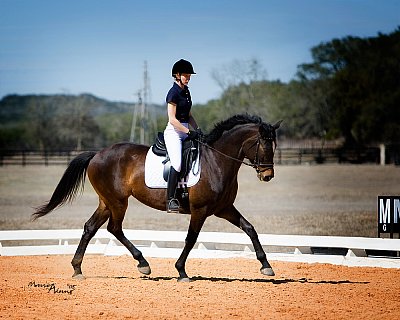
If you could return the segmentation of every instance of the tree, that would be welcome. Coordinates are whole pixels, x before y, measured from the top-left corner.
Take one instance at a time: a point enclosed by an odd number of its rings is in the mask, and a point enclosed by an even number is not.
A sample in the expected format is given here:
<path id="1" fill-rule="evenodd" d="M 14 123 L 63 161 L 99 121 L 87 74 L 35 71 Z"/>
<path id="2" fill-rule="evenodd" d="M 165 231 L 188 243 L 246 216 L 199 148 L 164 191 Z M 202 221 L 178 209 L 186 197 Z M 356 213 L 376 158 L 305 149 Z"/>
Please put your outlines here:
<path id="1" fill-rule="evenodd" d="M 36 96 L 32 97 L 28 100 L 28 104 L 25 123 L 27 140 L 30 148 L 37 148 L 41 150 L 71 149 L 80 150 L 87 148 L 92 148 L 97 145 L 101 144 L 101 137 L 99 129 L 91 114 L 91 110 L 94 106 L 93 102 L 89 96 L 83 95 L 74 97 L 59 95 L 57 96 Z"/>
<path id="2" fill-rule="evenodd" d="M 223 92 L 221 98 L 213 102 L 217 107 L 220 113 L 220 118 L 225 118 L 233 114 L 246 112 L 253 113 L 257 108 L 257 100 L 254 83 L 265 80 L 267 72 L 262 65 L 256 58 L 246 60 L 235 60 L 212 71 L 211 76 Z"/>
<path id="3" fill-rule="evenodd" d="M 213 69 L 211 73 L 212 78 L 223 91 L 227 90 L 228 88 L 237 86 L 240 84 L 249 84 L 253 82 L 258 81 L 265 80 L 267 76 L 267 72 L 258 59 L 254 58 L 247 60 L 234 60 L 231 62 L 221 66 L 217 69 Z"/>
<path id="4" fill-rule="evenodd" d="M 309 81 L 302 83 L 298 81 L 293 81 L 288 84 L 278 81 L 268 81 L 265 79 L 266 71 L 258 61 L 255 59 L 243 62 L 235 61 L 228 65 L 224 66 L 219 70 L 214 70 L 213 77 L 219 86 L 224 90 L 220 98 L 207 105 L 209 107 L 213 106 L 212 110 L 217 109 L 218 113 L 214 111 L 213 117 L 225 118 L 232 115 L 245 112 L 260 115 L 265 121 L 274 122 L 283 118 L 284 122 L 280 130 L 280 136 L 301 139 L 307 137 L 320 137 L 324 131 L 321 116 L 323 112 L 315 108 L 316 104 L 309 103 L 311 96 L 307 96 L 304 89 L 306 85 L 311 86 Z"/>
<path id="5" fill-rule="evenodd" d="M 343 136 L 347 145 L 357 145 L 378 142 L 396 142 L 400 140 L 399 108 L 400 96 L 400 27 L 392 33 L 388 35 L 379 34 L 375 37 L 368 38 L 348 37 L 341 39 L 336 39 L 312 48 L 313 63 L 300 65 L 298 75 L 303 84 L 319 84 L 315 86 L 309 86 L 311 94 L 318 97 L 316 103 L 323 104 L 328 118 L 324 120 L 329 135 L 333 137 Z M 325 88 L 323 94 L 316 93 L 320 88 Z"/>
<path id="6" fill-rule="evenodd" d="M 27 135 L 30 139 L 31 147 L 35 148 L 39 148 L 41 150 L 50 149 L 54 148 L 57 144 L 57 135 L 55 135 L 54 130 L 56 126 L 54 119 L 55 108 L 49 103 L 48 99 L 31 99 L 28 105 L 26 117 L 27 120 L 26 125 L 26 129 Z"/>
<path id="7" fill-rule="evenodd" d="M 92 115 L 92 111 L 96 104 L 93 97 L 89 95 L 82 95 L 74 97 L 73 99 L 68 99 L 64 96 L 59 97 L 52 103 L 59 103 L 54 119 L 56 132 L 62 148 L 73 149 L 79 151 L 83 149 L 92 148 L 101 145 L 101 138 L 100 129 Z"/>

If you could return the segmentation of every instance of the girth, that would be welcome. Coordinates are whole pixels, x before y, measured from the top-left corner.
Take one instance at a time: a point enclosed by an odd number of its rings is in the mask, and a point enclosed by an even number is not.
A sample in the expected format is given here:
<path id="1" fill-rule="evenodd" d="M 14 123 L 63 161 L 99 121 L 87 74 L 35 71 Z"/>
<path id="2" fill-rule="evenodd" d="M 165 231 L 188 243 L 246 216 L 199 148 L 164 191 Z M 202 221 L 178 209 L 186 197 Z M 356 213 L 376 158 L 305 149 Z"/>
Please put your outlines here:
<path id="1" fill-rule="evenodd" d="M 182 142 L 182 159 L 181 166 L 180 179 L 185 178 L 189 173 L 192 168 L 193 164 L 196 160 L 198 156 L 199 152 L 199 146 L 198 141 L 195 141 L 187 139 Z M 164 165 L 164 180 L 167 181 L 170 164 L 169 157 L 167 152 L 164 138 L 164 134 L 162 132 L 158 132 L 155 144 L 152 145 L 152 152 L 158 156 L 166 157 L 167 158 L 163 161 Z"/>

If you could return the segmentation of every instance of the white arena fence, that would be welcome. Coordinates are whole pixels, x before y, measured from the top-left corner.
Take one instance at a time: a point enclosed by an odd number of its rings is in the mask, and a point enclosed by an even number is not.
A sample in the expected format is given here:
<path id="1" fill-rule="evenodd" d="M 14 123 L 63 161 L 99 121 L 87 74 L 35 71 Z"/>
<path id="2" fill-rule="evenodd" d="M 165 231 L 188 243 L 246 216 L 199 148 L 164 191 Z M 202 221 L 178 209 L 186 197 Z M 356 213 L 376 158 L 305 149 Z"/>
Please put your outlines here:
<path id="1" fill-rule="evenodd" d="M 326 263 L 349 266 L 359 266 L 393 268 L 400 268 L 400 239 L 352 237 L 289 235 L 260 234 L 259 239 L 265 250 L 269 260 L 311 263 Z M 0 256 L 55 255 L 74 254 L 83 231 L 78 229 L 64 230 L 22 230 L 0 231 Z M 200 232 L 197 243 L 188 258 L 245 258 L 256 259 L 250 239 L 245 233 Z M 126 237 L 134 243 L 142 252 L 145 257 L 172 258 L 178 258 L 182 250 L 186 236 L 186 232 L 182 231 L 124 230 Z M 110 256 L 130 254 L 126 248 L 120 244 L 118 240 L 105 229 L 100 229 L 89 244 L 86 254 L 98 254 Z M 268 249 L 278 249 L 277 253 Z"/>

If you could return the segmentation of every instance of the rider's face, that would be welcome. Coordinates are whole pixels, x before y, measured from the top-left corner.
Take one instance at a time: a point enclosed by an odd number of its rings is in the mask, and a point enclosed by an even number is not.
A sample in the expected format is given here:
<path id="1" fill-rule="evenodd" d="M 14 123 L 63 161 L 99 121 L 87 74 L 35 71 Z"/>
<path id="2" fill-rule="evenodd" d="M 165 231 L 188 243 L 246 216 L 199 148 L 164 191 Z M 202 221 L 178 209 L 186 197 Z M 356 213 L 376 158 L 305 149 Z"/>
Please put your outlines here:
<path id="1" fill-rule="evenodd" d="M 187 85 L 189 83 L 191 76 L 191 74 L 183 73 L 179 76 L 181 76 L 181 82 L 185 85 Z"/>

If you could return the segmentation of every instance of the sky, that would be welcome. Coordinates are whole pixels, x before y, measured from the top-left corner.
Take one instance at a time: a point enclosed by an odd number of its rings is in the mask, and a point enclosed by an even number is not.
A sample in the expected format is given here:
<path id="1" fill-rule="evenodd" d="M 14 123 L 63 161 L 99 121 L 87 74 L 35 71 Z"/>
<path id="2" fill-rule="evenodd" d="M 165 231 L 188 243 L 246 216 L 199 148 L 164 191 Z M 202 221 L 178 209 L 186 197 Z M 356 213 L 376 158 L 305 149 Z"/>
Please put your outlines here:
<path id="1" fill-rule="evenodd" d="M 172 84 L 171 70 L 173 63 L 182 58 L 191 61 L 197 74 L 192 77 L 190 87 L 193 103 L 204 103 L 221 95 L 222 90 L 211 75 L 214 70 L 225 70 L 233 66 L 235 61 L 248 61 L 256 58 L 266 71 L 266 79 L 287 82 L 295 77 L 298 65 L 312 61 L 310 49 L 321 43 L 348 36 L 367 37 L 377 36 L 378 32 L 385 33 L 393 32 L 400 24 L 400 1 L 396 0 L 221 0 L 178 1 L 174 0 L 145 1 L 111 0 L 0 0 L 0 98 L 10 94 L 75 94 L 88 93 L 114 101 L 137 102 L 137 92 L 143 87 L 144 65 L 146 60 L 152 103 L 163 104 L 168 90 Z"/>

